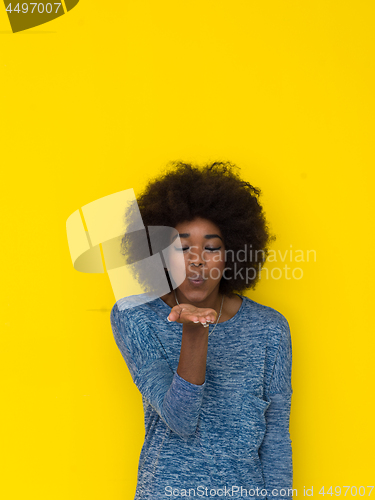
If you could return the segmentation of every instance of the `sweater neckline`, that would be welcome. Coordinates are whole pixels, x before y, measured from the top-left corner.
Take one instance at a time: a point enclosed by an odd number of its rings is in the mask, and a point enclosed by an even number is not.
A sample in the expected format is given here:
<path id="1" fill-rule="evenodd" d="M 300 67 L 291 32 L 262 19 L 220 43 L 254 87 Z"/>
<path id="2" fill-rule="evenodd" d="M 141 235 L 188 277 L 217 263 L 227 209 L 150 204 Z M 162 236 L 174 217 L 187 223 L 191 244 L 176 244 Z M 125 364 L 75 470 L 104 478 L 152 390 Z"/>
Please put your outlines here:
<path id="1" fill-rule="evenodd" d="M 217 325 L 218 328 L 221 324 L 225 326 L 237 320 L 242 314 L 244 310 L 246 297 L 237 293 L 234 295 L 238 295 L 242 300 L 240 307 L 234 316 L 233 316 L 229 319 L 223 322 L 219 322 Z M 158 298 L 159 303 L 164 306 L 164 308 L 170 311 L 171 307 L 167 304 L 159 297 Z"/>

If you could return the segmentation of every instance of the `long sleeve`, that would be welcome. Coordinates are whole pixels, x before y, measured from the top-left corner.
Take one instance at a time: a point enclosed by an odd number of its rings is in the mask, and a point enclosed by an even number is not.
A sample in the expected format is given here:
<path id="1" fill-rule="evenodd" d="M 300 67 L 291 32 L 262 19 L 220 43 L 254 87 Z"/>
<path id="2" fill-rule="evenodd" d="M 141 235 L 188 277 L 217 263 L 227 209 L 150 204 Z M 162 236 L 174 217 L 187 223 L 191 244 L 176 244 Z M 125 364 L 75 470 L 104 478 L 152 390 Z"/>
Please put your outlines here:
<path id="1" fill-rule="evenodd" d="M 266 422 L 266 432 L 259 451 L 259 455 L 262 465 L 264 479 L 269 499 L 283 499 L 292 497 L 293 477 L 292 450 L 289 429 L 289 424 L 292 390 L 291 381 L 292 359 L 292 349 L 289 325 L 285 319 L 282 326 L 279 345 L 273 370 L 269 390 L 266 396 L 270 404 L 265 414 Z"/>
<path id="2" fill-rule="evenodd" d="M 163 347 L 156 334 L 148 325 L 148 323 L 141 310 L 119 311 L 116 303 L 111 312 L 110 319 L 115 341 L 127 365 L 133 380 L 139 390 L 169 428 L 186 441 L 196 430 L 206 382 L 201 385 L 195 385 L 183 379 L 172 369 Z"/>

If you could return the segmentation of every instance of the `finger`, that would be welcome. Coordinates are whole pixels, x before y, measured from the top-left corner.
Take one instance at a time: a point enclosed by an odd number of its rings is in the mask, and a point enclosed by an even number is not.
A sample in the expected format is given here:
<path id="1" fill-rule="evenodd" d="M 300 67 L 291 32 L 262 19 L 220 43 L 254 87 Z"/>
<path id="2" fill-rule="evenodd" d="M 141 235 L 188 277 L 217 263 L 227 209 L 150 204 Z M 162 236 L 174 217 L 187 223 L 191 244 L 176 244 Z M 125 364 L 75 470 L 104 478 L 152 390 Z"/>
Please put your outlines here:
<path id="1" fill-rule="evenodd" d="M 172 308 L 167 318 L 168 321 L 177 321 L 180 317 L 182 310 L 183 309 L 179 306 L 176 306 Z"/>
<path id="2" fill-rule="evenodd" d="M 199 316 L 195 315 L 197 314 L 192 314 L 185 311 L 185 313 L 180 315 L 180 317 L 189 321 L 192 321 L 194 323 L 198 323 L 199 321 Z"/>
<path id="3" fill-rule="evenodd" d="M 212 317 L 214 316 L 210 314 L 205 316 L 204 317 L 205 321 L 208 323 L 214 323 L 215 321 L 214 317 Z"/>
<path id="4" fill-rule="evenodd" d="M 200 317 L 199 318 L 199 323 L 200 321 L 202 325 L 206 327 L 207 325 L 208 327 L 209 323 L 207 323 L 206 317 L 202 316 Z"/>
<path id="5" fill-rule="evenodd" d="M 192 316 L 194 317 L 189 317 L 185 318 L 192 322 L 196 324 L 199 323 L 200 323 L 200 321 L 197 316 Z"/>

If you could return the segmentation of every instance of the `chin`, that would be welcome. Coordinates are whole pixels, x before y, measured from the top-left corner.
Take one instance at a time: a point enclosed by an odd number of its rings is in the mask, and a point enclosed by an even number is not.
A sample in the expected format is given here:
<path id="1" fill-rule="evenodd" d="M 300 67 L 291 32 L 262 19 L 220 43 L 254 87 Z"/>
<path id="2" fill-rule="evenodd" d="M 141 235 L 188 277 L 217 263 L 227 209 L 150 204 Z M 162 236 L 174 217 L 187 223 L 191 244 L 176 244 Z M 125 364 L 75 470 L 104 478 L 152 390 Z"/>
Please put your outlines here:
<path id="1" fill-rule="evenodd" d="M 197 302 L 205 300 L 212 292 L 214 290 L 203 287 L 205 288 L 197 287 L 192 286 L 189 282 L 182 288 L 181 286 L 179 289 L 182 294 L 188 299 L 192 301 L 196 301 Z"/>

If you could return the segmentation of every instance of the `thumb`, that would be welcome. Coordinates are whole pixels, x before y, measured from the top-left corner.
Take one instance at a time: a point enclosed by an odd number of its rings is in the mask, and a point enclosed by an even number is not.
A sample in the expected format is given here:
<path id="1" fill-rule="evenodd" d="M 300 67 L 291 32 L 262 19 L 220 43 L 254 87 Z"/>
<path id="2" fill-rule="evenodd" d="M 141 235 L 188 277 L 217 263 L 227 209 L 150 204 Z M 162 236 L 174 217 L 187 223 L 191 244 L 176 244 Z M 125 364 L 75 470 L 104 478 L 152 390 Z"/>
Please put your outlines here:
<path id="1" fill-rule="evenodd" d="M 177 305 L 173 307 L 167 318 L 170 322 L 178 320 L 182 311 L 182 307 L 179 305 Z"/>

